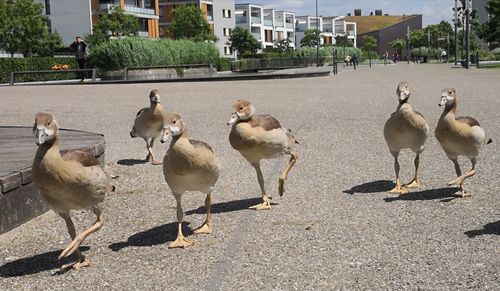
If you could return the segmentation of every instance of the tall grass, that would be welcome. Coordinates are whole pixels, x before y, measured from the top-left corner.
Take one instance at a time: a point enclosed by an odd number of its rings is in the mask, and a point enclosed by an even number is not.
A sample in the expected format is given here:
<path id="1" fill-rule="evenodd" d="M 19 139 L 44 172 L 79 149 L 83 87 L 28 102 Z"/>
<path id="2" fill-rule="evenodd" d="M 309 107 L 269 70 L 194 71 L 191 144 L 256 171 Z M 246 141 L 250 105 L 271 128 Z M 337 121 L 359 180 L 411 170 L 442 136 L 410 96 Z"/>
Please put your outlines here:
<path id="1" fill-rule="evenodd" d="M 219 59 L 219 53 L 214 44 L 184 40 L 173 40 L 169 39 L 153 40 L 135 37 L 130 38 L 116 39 L 101 44 L 93 48 L 88 60 L 90 65 L 105 70 L 117 70 L 125 67 L 148 66 L 174 65 L 193 64 L 216 64 Z"/>

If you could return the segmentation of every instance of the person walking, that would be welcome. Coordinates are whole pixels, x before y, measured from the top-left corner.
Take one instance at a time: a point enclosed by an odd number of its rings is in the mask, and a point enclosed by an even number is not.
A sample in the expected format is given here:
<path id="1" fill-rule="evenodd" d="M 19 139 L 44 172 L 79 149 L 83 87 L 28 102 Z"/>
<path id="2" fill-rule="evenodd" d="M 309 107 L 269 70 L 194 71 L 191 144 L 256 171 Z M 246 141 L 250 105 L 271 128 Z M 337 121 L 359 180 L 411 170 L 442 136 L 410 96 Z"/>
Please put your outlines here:
<path id="1" fill-rule="evenodd" d="M 73 51 L 74 51 L 75 55 L 79 68 L 80 69 L 85 69 L 86 67 L 86 49 L 87 45 L 83 39 L 79 36 L 77 36 L 75 40 L 70 46 Z M 85 78 L 85 72 L 81 72 L 81 82 L 83 82 Z"/>

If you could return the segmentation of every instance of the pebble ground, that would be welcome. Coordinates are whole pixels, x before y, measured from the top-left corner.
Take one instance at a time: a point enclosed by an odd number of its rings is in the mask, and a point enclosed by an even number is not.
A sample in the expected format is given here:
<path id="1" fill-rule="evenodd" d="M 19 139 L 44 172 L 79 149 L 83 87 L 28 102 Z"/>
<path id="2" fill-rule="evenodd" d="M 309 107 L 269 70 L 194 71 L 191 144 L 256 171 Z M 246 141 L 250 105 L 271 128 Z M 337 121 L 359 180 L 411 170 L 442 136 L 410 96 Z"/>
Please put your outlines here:
<path id="1" fill-rule="evenodd" d="M 0 90 L 0 124 L 32 126 L 36 112 L 44 110 L 54 112 L 61 127 L 104 133 L 106 142 L 106 172 L 120 177 L 114 181 L 117 191 L 106 197 L 104 209 L 105 226 L 82 244 L 82 249 L 91 262 L 91 267 L 58 275 L 58 254 L 70 241 L 63 220 L 50 211 L 0 237 L 0 289 L 86 289 L 247 290 L 308 290 L 333 289 L 394 290 L 411 289 L 456 290 L 469 289 L 500 290 L 500 205 L 499 201 L 500 135 L 500 69 L 465 70 L 443 65 L 416 65 L 398 64 L 389 66 L 359 67 L 334 76 L 298 79 L 214 82 L 102 85 L 3 86 Z M 188 249 L 167 249 L 168 244 L 176 238 L 175 201 L 163 179 L 162 167 L 142 162 L 147 153 L 143 141 L 128 137 L 136 111 L 148 105 L 148 93 L 153 88 L 159 89 L 164 107 L 183 116 L 191 137 L 211 143 L 221 163 L 221 175 L 213 195 L 213 231 L 211 235 L 194 235 L 191 230 L 201 225 L 205 216 L 202 193 L 185 193 L 185 232 L 196 244 Z M 230 118 L 232 102 L 239 98 L 252 100 L 258 112 L 272 114 L 285 126 L 292 129 L 300 143 L 298 161 L 290 173 L 284 197 L 277 196 L 277 180 L 286 159 L 265 161 L 263 167 L 267 190 L 274 198 L 272 210 L 259 212 L 246 208 L 259 202 L 259 189 L 253 168 L 229 145 L 226 121 Z M 410 103 L 426 117 L 432 131 L 420 160 L 422 187 L 402 197 L 389 194 L 394 178 L 393 161 L 383 138 L 383 124 L 397 105 L 396 84 L 403 80 L 409 81 L 413 88 Z M 478 174 L 465 183 L 474 196 L 463 199 L 452 196 L 458 190 L 445 184 L 456 176 L 452 162 L 447 159 L 432 132 L 443 109 L 437 106 L 443 87 L 456 87 L 458 94 L 458 113 L 477 118 L 494 142 L 482 149 L 477 168 Z M 404 150 L 400 157 L 402 181 L 411 180 L 414 154 Z M 73 215 L 77 228 L 81 230 L 94 222 L 94 215 L 85 211 L 75 211 Z M 169 146 L 157 143 L 153 150 L 161 159 Z M 469 160 L 460 159 L 464 171 L 470 168 Z"/>

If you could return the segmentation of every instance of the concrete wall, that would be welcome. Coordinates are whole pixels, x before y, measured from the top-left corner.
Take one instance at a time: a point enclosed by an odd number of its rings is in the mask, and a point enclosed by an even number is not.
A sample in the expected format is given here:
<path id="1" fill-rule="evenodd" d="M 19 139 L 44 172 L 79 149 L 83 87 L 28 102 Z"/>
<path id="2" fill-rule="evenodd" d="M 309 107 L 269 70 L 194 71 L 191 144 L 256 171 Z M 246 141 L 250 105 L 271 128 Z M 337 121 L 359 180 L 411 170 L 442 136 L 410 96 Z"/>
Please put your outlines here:
<path id="1" fill-rule="evenodd" d="M 410 16 L 406 19 L 400 22 L 388 27 L 384 28 L 380 30 L 367 33 L 358 36 L 357 40 L 358 44 L 358 47 L 362 47 L 363 43 L 363 37 L 370 35 L 370 36 L 374 36 L 377 40 L 378 47 L 374 50 L 381 56 L 386 51 L 388 51 L 390 58 L 395 50 L 388 43 L 396 39 L 402 39 L 406 40 L 407 36 L 407 27 L 410 26 L 410 31 L 422 29 L 422 15 L 413 15 L 415 16 Z M 407 54 L 407 50 L 403 48 L 400 59 L 404 59 Z"/>
<path id="2" fill-rule="evenodd" d="M 51 22 L 51 26 L 52 32 L 57 32 L 61 35 L 63 44 L 68 45 L 74 41 L 76 36 L 84 36 L 91 33 L 92 24 L 91 13 L 91 0 L 50 0 L 50 14 L 48 16 Z M 44 5 L 44 15 L 45 13 L 45 0 L 34 0 Z"/>
<path id="3" fill-rule="evenodd" d="M 214 0 L 213 3 L 213 12 L 214 34 L 218 39 L 216 45 L 218 48 L 221 56 L 226 57 L 232 57 L 233 54 L 225 55 L 224 51 L 224 47 L 230 46 L 226 44 L 230 38 L 228 36 L 224 36 L 224 28 L 233 30 L 235 26 L 235 5 L 234 0 Z M 225 9 L 231 11 L 231 17 L 227 18 L 223 17 L 223 10 Z"/>

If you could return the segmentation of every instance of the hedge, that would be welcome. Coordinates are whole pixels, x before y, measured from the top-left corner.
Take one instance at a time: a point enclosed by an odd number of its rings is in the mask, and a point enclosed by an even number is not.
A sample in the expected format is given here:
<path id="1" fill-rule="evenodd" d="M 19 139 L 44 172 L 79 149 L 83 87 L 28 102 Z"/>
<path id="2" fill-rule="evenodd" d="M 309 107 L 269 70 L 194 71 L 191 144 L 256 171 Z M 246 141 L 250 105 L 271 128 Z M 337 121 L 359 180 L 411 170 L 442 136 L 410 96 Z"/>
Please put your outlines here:
<path id="1" fill-rule="evenodd" d="M 71 69 L 77 69 L 78 66 L 74 57 L 35 57 L 31 58 L 0 58 L 0 83 L 8 83 L 10 80 L 10 75 L 12 71 L 28 71 L 51 70 L 52 66 L 59 64 L 68 64 Z M 16 76 L 16 82 L 20 81 L 24 82 L 35 81 L 41 81 L 74 79 L 78 78 L 76 73 L 59 74 L 57 74 L 22 75 Z"/>
<path id="2" fill-rule="evenodd" d="M 126 67 L 149 66 L 175 65 L 194 64 L 213 64 L 215 65 L 219 63 L 219 52 L 215 45 L 211 43 L 197 42 L 186 40 L 177 40 L 167 39 L 153 40 L 135 37 L 116 39 L 102 43 L 92 49 L 88 59 L 90 66 L 99 68 L 103 70 L 118 70 Z"/>

